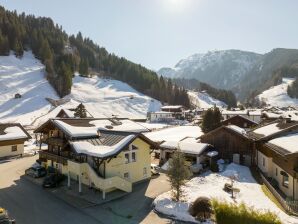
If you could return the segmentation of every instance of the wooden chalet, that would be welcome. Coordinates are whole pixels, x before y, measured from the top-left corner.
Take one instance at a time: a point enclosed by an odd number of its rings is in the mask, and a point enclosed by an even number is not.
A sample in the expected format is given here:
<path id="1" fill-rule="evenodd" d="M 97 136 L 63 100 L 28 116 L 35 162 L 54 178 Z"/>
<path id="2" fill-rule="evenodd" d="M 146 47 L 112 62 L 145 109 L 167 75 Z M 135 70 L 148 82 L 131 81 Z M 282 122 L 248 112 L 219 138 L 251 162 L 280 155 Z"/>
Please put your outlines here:
<path id="1" fill-rule="evenodd" d="M 201 136 L 200 138 L 202 143 L 207 143 L 213 146 L 216 151 L 218 151 L 220 157 L 236 163 L 249 166 L 254 164 L 254 160 L 253 141 L 249 138 L 244 130 L 236 126 L 232 125 L 222 126 Z"/>
<path id="2" fill-rule="evenodd" d="M 245 129 L 254 127 L 258 125 L 258 123 L 248 118 L 241 115 L 235 115 L 221 122 L 221 124 L 226 126 L 229 125 L 235 125 L 241 128 L 245 128 Z"/>

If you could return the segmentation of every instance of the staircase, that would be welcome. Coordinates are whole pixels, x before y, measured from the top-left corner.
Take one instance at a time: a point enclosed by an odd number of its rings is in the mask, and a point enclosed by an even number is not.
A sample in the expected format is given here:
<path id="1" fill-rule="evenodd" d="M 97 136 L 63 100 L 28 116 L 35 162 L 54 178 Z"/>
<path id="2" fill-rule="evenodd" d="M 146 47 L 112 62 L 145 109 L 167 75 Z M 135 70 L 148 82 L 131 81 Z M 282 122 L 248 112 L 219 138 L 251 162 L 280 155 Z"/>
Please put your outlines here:
<path id="1" fill-rule="evenodd" d="M 72 161 L 68 160 L 68 171 L 73 174 L 83 177 L 83 176 L 91 182 L 89 183 L 93 183 L 95 187 L 103 191 L 107 192 L 115 188 L 126 192 L 131 192 L 132 190 L 132 184 L 128 181 L 118 176 L 116 176 L 108 178 L 103 178 L 99 176 L 91 166 L 87 163 L 79 163 Z"/>

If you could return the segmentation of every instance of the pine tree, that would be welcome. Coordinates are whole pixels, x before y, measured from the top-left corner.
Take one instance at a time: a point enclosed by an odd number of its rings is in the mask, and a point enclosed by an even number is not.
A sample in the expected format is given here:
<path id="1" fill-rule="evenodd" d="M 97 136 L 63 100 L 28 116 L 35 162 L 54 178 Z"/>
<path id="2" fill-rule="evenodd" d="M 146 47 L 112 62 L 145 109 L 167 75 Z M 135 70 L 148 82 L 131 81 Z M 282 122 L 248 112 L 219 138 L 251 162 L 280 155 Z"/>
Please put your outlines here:
<path id="1" fill-rule="evenodd" d="M 203 132 L 206 133 L 212 130 L 212 126 L 213 112 L 211 108 L 209 108 L 205 113 L 203 116 L 202 124 L 201 127 Z"/>
<path id="2" fill-rule="evenodd" d="M 14 49 L 16 57 L 22 57 L 24 52 L 23 47 L 21 43 L 22 42 L 20 42 L 17 40 L 16 39 L 15 45 L 13 51 Z"/>
<path id="3" fill-rule="evenodd" d="M 79 104 L 77 108 L 75 110 L 74 116 L 77 117 L 82 118 L 86 118 L 87 116 L 87 112 L 84 105 L 82 103 L 80 104 Z"/>
<path id="4" fill-rule="evenodd" d="M 203 132 L 206 133 L 211 131 L 219 127 L 220 127 L 221 123 L 221 113 L 218 107 L 214 106 L 214 108 L 209 108 L 205 113 L 203 117 L 203 119 L 201 127 Z"/>
<path id="5" fill-rule="evenodd" d="M 173 153 L 172 157 L 169 161 L 169 165 L 167 175 L 169 177 L 169 181 L 171 185 L 171 187 L 173 191 L 173 196 L 176 201 L 180 201 L 180 200 L 183 195 L 182 187 L 185 186 L 187 180 L 191 175 L 190 171 L 185 165 L 185 159 L 184 154 L 180 151 L 179 147 L 178 150 Z"/>
<path id="6" fill-rule="evenodd" d="M 89 65 L 88 60 L 84 59 L 81 59 L 79 66 L 79 72 L 81 76 L 87 77 L 89 73 Z"/>
<path id="7" fill-rule="evenodd" d="M 221 126 L 221 113 L 218 107 L 214 106 L 213 111 L 213 117 L 212 130 L 213 130 Z"/>

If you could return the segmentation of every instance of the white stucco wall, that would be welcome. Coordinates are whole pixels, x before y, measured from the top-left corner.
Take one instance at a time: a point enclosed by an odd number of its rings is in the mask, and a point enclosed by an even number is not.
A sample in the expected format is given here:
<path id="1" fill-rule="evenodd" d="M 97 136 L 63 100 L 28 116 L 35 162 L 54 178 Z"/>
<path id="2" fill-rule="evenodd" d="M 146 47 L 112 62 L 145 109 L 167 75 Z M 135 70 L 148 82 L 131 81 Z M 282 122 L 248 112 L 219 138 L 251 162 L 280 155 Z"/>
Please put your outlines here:
<path id="1" fill-rule="evenodd" d="M 12 151 L 12 147 L 13 145 L 0 146 L 0 158 L 3 157 L 16 156 L 24 153 L 24 144 L 16 144 L 17 148 L 17 151 Z"/>

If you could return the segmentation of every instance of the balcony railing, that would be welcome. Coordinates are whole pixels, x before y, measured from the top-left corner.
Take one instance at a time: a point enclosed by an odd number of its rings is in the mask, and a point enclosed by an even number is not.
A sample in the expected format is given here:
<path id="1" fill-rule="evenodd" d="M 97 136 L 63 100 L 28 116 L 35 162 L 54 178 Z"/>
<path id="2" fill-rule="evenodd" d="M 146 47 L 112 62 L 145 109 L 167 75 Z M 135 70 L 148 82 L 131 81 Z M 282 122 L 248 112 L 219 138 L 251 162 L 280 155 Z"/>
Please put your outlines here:
<path id="1" fill-rule="evenodd" d="M 282 206 L 286 211 L 297 216 L 298 214 L 298 201 L 296 200 L 290 200 L 288 199 L 276 189 L 274 187 L 266 177 L 261 173 L 260 174 L 263 182 L 270 191 Z"/>
<path id="2" fill-rule="evenodd" d="M 40 151 L 39 154 L 40 159 L 52 160 L 52 161 L 63 164 L 63 165 L 67 165 L 67 160 L 68 162 L 69 158 L 62 156 L 57 155 L 47 151 Z"/>
<path id="3" fill-rule="evenodd" d="M 63 147 L 66 143 L 66 141 L 64 139 L 56 137 L 51 137 L 47 139 L 46 142 L 47 144 L 52 145 L 59 146 Z"/>

